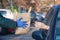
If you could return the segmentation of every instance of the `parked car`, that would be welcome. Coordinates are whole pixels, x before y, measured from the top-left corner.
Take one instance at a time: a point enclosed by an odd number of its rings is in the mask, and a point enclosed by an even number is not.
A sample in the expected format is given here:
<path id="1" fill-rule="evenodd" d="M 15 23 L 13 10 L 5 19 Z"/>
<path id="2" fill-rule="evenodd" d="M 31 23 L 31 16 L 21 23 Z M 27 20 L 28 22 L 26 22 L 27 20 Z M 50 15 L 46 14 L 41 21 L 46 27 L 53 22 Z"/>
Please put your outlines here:
<path id="1" fill-rule="evenodd" d="M 45 20 L 44 20 L 45 22 L 44 22 L 45 24 L 49 24 L 50 27 L 50 29 L 46 32 L 46 30 L 43 30 L 43 29 L 42 30 L 41 29 L 37 31 L 35 31 L 32 33 L 32 36 L 35 40 L 60 40 L 60 31 L 59 30 L 60 30 L 60 4 L 58 5 L 53 6 L 49 11 L 46 17 Z M 47 33 L 45 34 L 45 33 Z M 45 32 L 45 33 L 44 32 Z"/>
<path id="2" fill-rule="evenodd" d="M 0 9 L 0 13 L 3 17 L 13 20 L 14 19 L 14 16 L 10 9 Z M 7 34 L 13 31 L 13 29 L 10 28 L 8 29 L 7 28 L 0 27 L 0 34 Z M 8 30 L 10 30 L 8 31 Z M 9 32 L 9 31 L 11 31 Z"/>

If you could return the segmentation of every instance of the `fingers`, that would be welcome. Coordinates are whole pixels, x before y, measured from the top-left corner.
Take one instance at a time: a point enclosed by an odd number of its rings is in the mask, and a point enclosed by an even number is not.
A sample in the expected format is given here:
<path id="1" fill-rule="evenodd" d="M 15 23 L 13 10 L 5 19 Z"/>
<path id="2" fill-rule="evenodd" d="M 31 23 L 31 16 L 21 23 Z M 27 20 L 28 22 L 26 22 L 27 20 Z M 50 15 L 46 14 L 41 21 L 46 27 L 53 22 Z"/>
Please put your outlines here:
<path id="1" fill-rule="evenodd" d="M 27 21 L 23 21 L 23 23 L 27 23 Z"/>

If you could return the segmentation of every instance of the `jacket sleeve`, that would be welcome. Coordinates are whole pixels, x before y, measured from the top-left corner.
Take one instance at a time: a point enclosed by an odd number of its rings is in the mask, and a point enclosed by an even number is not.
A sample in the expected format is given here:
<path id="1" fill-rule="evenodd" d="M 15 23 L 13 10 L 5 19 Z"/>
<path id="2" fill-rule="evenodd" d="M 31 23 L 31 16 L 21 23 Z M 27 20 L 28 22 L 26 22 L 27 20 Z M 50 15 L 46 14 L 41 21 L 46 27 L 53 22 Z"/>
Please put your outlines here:
<path id="1" fill-rule="evenodd" d="M 0 25 L 1 27 L 10 28 L 15 29 L 16 27 L 16 22 L 12 20 L 8 19 L 4 17 L 0 14 Z"/>

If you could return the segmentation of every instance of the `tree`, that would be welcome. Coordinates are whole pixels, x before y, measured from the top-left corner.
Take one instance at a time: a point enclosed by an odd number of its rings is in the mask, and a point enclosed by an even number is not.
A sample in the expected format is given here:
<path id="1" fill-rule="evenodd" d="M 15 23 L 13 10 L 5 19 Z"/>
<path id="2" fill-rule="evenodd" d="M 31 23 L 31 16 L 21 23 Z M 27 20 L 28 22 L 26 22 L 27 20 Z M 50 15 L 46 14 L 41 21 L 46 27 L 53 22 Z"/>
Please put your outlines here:
<path id="1" fill-rule="evenodd" d="M 0 0 L 2 8 L 4 8 L 3 0 Z"/>

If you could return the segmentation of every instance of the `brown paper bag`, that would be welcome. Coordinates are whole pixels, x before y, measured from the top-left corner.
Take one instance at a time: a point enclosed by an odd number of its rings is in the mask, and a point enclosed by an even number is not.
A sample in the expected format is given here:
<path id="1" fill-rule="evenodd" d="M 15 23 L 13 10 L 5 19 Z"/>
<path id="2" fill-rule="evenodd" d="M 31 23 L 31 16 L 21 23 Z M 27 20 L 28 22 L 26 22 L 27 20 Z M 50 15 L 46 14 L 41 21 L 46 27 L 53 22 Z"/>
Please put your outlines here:
<path id="1" fill-rule="evenodd" d="M 18 27 L 15 32 L 15 34 L 25 34 L 29 32 L 30 28 L 30 13 L 20 13 L 20 18 L 21 16 L 23 21 L 27 21 L 28 26 L 24 29 L 25 28 L 22 28 Z"/>
<path id="2" fill-rule="evenodd" d="M 29 32 L 30 28 L 30 21 L 31 17 L 30 19 L 30 14 L 32 7 L 30 7 L 28 13 L 22 13 L 18 14 L 21 16 L 18 17 L 22 17 L 22 18 L 25 22 L 26 20 L 28 25 L 25 29 L 23 28 L 18 27 L 15 32 L 15 34 L 25 34 Z"/>
<path id="3" fill-rule="evenodd" d="M 25 29 L 19 27 L 18 29 L 17 27 L 15 34 L 27 34 L 29 32 L 30 28 L 31 27 L 28 27 Z"/>

